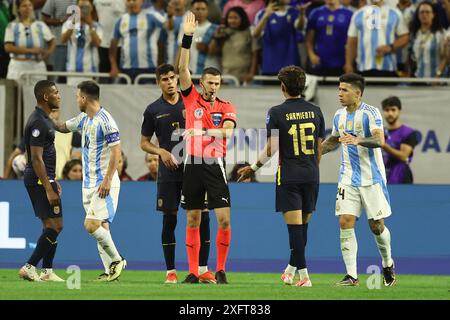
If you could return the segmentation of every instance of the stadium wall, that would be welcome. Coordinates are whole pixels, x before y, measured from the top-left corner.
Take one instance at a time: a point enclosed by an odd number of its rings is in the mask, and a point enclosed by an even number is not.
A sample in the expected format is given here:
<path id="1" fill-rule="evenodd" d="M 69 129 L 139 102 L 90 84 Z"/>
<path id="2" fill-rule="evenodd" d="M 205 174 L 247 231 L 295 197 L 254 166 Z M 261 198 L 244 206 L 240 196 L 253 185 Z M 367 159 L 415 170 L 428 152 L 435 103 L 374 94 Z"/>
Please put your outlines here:
<path id="1" fill-rule="evenodd" d="M 450 118 L 450 109 L 447 104 L 450 99 L 450 91 L 447 87 L 413 86 L 373 86 L 369 85 L 364 92 L 364 101 L 372 105 L 379 107 L 383 99 L 391 95 L 396 95 L 401 99 L 403 106 L 401 118 L 402 122 L 418 130 L 420 134 L 420 142 L 414 151 L 414 158 L 411 165 L 416 183 L 441 184 L 450 184 L 450 166 L 442 166 L 450 160 L 450 128 L 445 120 Z M 122 147 L 128 158 L 128 173 L 135 179 L 146 173 L 146 167 L 144 163 L 144 155 L 139 146 L 140 142 L 140 130 L 143 112 L 149 103 L 159 98 L 160 92 L 157 87 L 148 85 L 136 86 L 112 85 L 103 85 L 101 89 L 101 102 L 111 113 L 117 122 L 121 131 Z M 220 96 L 231 101 L 236 105 L 238 116 L 238 128 L 264 128 L 268 109 L 272 106 L 279 104 L 282 100 L 281 92 L 278 86 L 269 86 L 238 88 L 224 87 L 221 91 Z M 322 109 L 325 119 L 327 134 L 331 132 L 332 120 L 335 112 L 339 107 L 337 96 L 337 87 L 332 85 L 318 87 L 315 101 Z M 67 119 L 79 113 L 75 98 L 76 88 L 64 85 L 58 85 L 62 96 L 61 119 Z M 338 176 L 339 152 L 335 151 L 324 157 L 321 164 L 322 182 L 333 183 L 337 182 Z M 27 86 L 24 92 L 25 112 L 25 121 L 35 106 L 35 102 L 32 87 Z M 263 176 L 257 175 L 259 181 L 272 182 L 271 174 Z M 251 146 L 238 144 L 239 151 L 248 150 Z M 228 159 L 227 163 L 231 164 L 233 159 Z M 271 173 L 275 174 L 275 166 Z"/>
<path id="2" fill-rule="evenodd" d="M 450 274 L 450 199 L 450 186 L 414 185 L 410 186 L 389 186 L 393 214 L 386 222 L 392 234 L 392 249 L 399 273 L 430 274 Z M 246 184 L 230 184 L 232 201 L 232 242 L 229 257 L 228 269 L 236 271 L 262 271 L 279 272 L 285 265 L 289 255 L 288 239 L 285 225 L 280 214 L 274 213 L 274 183 L 250 183 Z M 164 266 L 160 238 L 162 216 L 156 212 L 156 184 L 151 182 L 127 182 L 122 184 L 118 211 L 112 226 L 112 233 L 119 249 L 129 262 L 129 268 L 163 270 Z M 0 181 L 0 267 L 18 267 L 25 262 L 35 246 L 35 242 L 41 231 L 41 223 L 34 216 L 29 198 L 21 181 Z M 59 244 L 55 262 L 57 266 L 64 267 L 73 264 L 86 268 L 102 268 L 94 240 L 83 229 L 84 212 L 81 199 L 81 182 L 63 182 L 63 202 L 64 230 L 58 240 Z M 307 255 L 311 272 L 344 272 L 344 266 L 341 261 L 338 222 L 334 214 L 335 184 L 322 184 L 317 208 L 309 227 Z M 357 225 L 359 269 L 363 273 L 369 264 L 381 264 L 373 236 L 372 237 L 364 214 Z M 186 268 L 185 237 L 185 213 L 181 210 L 176 233 L 178 270 Z M 215 245 L 216 223 L 212 213 L 210 268 L 215 266 Z"/>

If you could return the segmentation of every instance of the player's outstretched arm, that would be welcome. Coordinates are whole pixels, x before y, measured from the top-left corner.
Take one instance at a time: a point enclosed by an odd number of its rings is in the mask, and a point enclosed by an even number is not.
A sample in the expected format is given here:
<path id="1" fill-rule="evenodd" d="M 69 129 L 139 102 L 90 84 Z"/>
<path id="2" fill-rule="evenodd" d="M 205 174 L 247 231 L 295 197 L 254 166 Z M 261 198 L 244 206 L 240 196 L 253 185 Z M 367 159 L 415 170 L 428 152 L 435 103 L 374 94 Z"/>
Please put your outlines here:
<path id="1" fill-rule="evenodd" d="M 180 86 L 182 91 L 189 89 L 192 84 L 191 75 L 189 69 L 189 53 L 192 42 L 194 31 L 196 30 L 198 22 L 195 19 L 195 15 L 190 11 L 186 14 L 183 26 L 183 30 L 184 34 L 182 42 L 182 45 L 180 49 L 179 68 Z"/>
<path id="2" fill-rule="evenodd" d="M 331 151 L 333 151 L 339 147 L 339 138 L 334 136 L 330 136 L 329 138 L 324 141 L 321 145 L 321 156 L 322 156 Z"/>

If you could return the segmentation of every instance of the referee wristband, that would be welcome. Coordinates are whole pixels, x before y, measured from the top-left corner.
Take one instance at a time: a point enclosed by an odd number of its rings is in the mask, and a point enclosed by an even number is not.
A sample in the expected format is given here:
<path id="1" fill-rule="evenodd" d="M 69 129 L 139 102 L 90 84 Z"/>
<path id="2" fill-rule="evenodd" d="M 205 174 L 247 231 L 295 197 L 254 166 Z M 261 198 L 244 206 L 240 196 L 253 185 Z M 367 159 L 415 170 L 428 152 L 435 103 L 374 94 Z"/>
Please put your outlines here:
<path id="1" fill-rule="evenodd" d="M 261 167 L 258 167 L 256 162 L 251 165 L 251 169 L 255 172 Z"/>
<path id="2" fill-rule="evenodd" d="M 192 43 L 193 35 L 188 35 L 184 34 L 183 36 L 182 43 L 182 47 L 186 49 L 190 49 Z"/>

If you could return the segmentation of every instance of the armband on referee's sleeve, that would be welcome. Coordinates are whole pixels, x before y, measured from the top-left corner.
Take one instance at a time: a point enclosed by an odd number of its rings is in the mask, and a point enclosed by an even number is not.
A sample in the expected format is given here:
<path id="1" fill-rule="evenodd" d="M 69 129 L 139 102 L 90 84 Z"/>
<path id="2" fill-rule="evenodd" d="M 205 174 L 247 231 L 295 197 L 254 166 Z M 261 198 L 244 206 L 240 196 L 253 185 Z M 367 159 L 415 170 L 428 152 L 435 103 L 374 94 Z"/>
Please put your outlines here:
<path id="1" fill-rule="evenodd" d="M 186 49 L 190 49 L 192 43 L 193 35 L 188 35 L 184 34 L 183 36 L 182 43 L 182 47 Z"/>

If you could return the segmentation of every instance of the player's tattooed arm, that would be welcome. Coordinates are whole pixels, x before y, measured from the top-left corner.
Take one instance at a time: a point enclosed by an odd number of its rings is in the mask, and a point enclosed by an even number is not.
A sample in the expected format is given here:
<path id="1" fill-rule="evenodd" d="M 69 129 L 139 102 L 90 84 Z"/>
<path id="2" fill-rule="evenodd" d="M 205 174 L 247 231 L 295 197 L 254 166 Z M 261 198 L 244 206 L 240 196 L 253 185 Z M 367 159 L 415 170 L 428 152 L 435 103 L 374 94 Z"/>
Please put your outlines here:
<path id="1" fill-rule="evenodd" d="M 385 142 L 384 135 L 384 133 L 382 129 L 375 129 L 371 131 L 372 135 L 373 136 L 367 137 L 356 137 L 352 135 L 348 134 L 344 132 L 344 136 L 340 138 L 339 137 L 339 141 L 343 144 L 348 145 L 358 145 L 369 148 L 379 148 L 383 146 Z"/>
<path id="2" fill-rule="evenodd" d="M 58 120 L 54 119 L 50 117 L 54 125 L 55 130 L 62 133 L 69 133 L 70 131 L 67 127 L 65 122 Z"/>
<path id="3" fill-rule="evenodd" d="M 330 136 L 329 138 L 324 141 L 321 145 L 321 156 L 322 156 L 329 152 L 336 150 L 339 146 L 339 139 L 338 137 Z"/>

